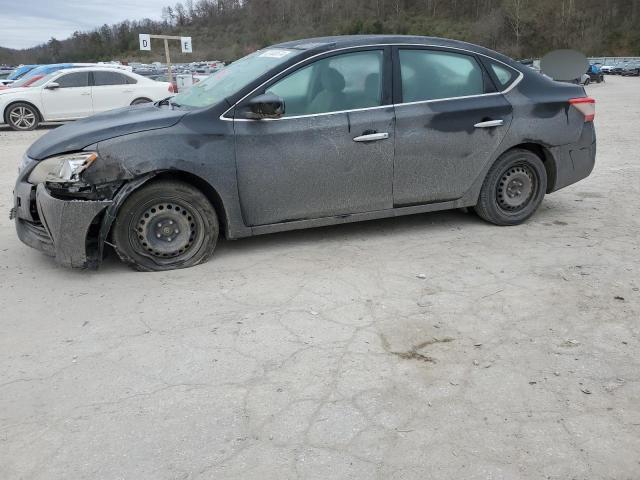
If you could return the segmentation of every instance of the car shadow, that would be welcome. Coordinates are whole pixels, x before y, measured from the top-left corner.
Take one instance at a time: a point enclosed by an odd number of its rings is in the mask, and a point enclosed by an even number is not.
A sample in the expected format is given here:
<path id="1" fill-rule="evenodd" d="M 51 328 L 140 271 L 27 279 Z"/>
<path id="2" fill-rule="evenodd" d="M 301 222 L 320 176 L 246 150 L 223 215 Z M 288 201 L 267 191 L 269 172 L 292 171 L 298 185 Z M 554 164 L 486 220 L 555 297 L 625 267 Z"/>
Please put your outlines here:
<path id="1" fill-rule="evenodd" d="M 321 243 L 339 240 L 347 241 L 362 238 L 369 240 L 374 240 L 392 235 L 400 239 L 406 235 L 414 233 L 422 233 L 427 234 L 436 230 L 456 228 L 461 228 L 474 224 L 485 223 L 472 213 L 465 213 L 461 210 L 450 210 L 448 211 L 427 213 L 349 223 L 261 235 L 233 241 L 222 241 L 216 250 L 215 257 L 230 257 L 260 250 L 287 249 L 292 246 L 303 246 L 309 244 L 317 245 Z"/>
<path id="2" fill-rule="evenodd" d="M 63 123 L 43 123 L 45 124 L 41 124 L 33 131 L 46 130 L 52 130 L 65 124 Z M 8 126 L 4 124 L 0 126 L 0 132 L 12 132 L 15 130 L 13 130 Z M 15 132 L 18 133 L 24 133 L 22 132 Z"/>
<path id="3" fill-rule="evenodd" d="M 488 225 L 471 212 L 467 213 L 460 209 L 440 212 L 426 213 L 350 223 L 267 234 L 235 240 L 221 240 L 217 246 L 212 261 L 223 258 L 229 259 L 238 256 L 257 252 L 286 250 L 294 246 L 315 245 L 341 240 L 347 241 L 362 238 L 373 240 L 392 235 L 396 236 L 400 239 L 405 235 L 418 232 L 426 235 L 435 230 L 448 229 L 480 224 Z M 107 247 L 101 269 L 106 270 L 112 270 L 127 267 L 119 261 L 118 257 L 111 247 Z"/>

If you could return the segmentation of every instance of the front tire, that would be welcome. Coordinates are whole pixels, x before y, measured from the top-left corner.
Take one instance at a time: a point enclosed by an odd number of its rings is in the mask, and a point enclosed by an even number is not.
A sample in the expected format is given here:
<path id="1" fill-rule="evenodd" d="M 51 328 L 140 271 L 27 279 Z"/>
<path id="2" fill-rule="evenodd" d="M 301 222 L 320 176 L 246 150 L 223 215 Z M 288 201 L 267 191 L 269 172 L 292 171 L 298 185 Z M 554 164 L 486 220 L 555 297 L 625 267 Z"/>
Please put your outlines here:
<path id="1" fill-rule="evenodd" d="M 12 129 L 18 131 L 30 131 L 35 129 L 39 125 L 40 117 L 39 113 L 35 107 L 27 103 L 20 102 L 9 106 L 5 114 L 5 120 Z"/>
<path id="2" fill-rule="evenodd" d="M 140 271 L 163 271 L 194 266 L 204 262 L 212 256 L 219 234 L 219 224 L 215 209 L 203 193 L 190 185 L 179 181 L 160 180 L 134 191 L 119 210 L 113 229 L 113 240 L 117 254 L 127 264 Z"/>
<path id="3" fill-rule="evenodd" d="M 497 159 L 485 178 L 475 210 L 479 216 L 489 222 L 502 226 L 517 225 L 523 223 L 534 214 L 543 200 L 547 187 L 547 176 L 543 162 L 538 156 L 530 151 L 521 149 L 514 149 L 505 153 Z"/>

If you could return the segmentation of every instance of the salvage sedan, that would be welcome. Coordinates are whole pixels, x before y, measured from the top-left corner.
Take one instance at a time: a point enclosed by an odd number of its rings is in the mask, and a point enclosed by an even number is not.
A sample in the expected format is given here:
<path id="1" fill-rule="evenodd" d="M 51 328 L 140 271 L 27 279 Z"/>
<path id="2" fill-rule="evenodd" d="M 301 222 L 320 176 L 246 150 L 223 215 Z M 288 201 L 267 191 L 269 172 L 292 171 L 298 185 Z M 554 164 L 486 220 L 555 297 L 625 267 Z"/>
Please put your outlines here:
<path id="1" fill-rule="evenodd" d="M 97 267 L 105 245 L 111 245 L 123 261 L 139 270 L 154 271 L 194 266 L 211 257 L 220 235 L 230 240 L 261 234 L 472 206 L 481 218 L 498 225 L 518 225 L 533 215 L 545 195 L 589 176 L 595 161 L 594 103 L 581 86 L 555 82 L 494 51 L 466 43 L 435 38 L 396 36 L 355 36 L 292 41 L 260 50 L 226 67 L 184 93 L 163 101 L 104 113 L 58 128 L 39 139 L 26 153 L 17 181 L 13 214 L 21 241 L 55 257 L 59 263 L 74 267 Z"/>

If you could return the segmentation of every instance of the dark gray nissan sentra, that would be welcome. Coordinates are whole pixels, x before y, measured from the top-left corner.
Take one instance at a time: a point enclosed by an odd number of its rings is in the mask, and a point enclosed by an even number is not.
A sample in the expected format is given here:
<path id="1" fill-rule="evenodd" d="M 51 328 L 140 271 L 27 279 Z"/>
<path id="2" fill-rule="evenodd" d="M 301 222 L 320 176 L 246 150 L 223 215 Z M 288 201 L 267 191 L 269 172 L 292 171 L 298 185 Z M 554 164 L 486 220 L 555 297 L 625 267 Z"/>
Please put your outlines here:
<path id="1" fill-rule="evenodd" d="M 545 195 L 589 176 L 595 160 L 594 102 L 580 86 L 555 82 L 496 52 L 466 43 L 436 38 L 399 36 L 352 36 L 293 41 L 260 50 L 230 65 L 186 92 L 157 103 L 116 110 L 68 124 L 45 135 L 30 147 L 23 161 L 15 189 L 14 215 L 19 237 L 25 243 L 55 257 L 59 263 L 75 267 L 98 267 L 105 243 L 112 246 L 123 261 L 141 270 L 164 270 L 196 265 L 211 257 L 220 234 L 231 240 L 266 233 L 472 206 L 479 216 L 497 225 L 520 225 L 536 211 Z"/>

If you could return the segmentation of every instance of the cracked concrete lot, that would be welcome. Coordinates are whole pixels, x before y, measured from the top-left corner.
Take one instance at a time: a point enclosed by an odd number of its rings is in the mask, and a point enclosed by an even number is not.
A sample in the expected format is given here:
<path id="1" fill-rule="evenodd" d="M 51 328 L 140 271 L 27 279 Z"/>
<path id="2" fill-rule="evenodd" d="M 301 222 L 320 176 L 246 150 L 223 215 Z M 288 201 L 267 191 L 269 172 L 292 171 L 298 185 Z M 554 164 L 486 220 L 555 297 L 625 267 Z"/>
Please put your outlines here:
<path id="1" fill-rule="evenodd" d="M 223 242 L 211 262 L 189 270 L 150 274 L 134 273 L 110 257 L 99 272 L 78 272 L 57 267 L 50 259 L 20 243 L 8 218 L 13 181 L 23 150 L 46 130 L 30 133 L 0 132 L 0 272 L 0 479 L 262 479 L 639 479 L 640 475 L 640 119 L 640 79 L 607 76 L 607 83 L 587 88 L 597 100 L 598 157 L 595 172 L 587 180 L 547 197 L 539 213 L 525 226 L 498 228 L 462 211 L 431 214 Z"/>

